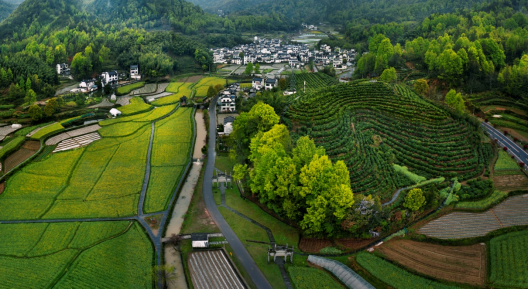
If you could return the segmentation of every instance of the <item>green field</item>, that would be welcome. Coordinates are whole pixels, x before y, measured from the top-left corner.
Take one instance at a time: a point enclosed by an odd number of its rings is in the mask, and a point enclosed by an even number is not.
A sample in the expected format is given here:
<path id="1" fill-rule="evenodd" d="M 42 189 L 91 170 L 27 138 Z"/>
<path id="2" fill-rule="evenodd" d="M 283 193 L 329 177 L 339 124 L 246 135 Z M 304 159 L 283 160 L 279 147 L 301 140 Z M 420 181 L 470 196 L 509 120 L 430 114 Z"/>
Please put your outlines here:
<path id="1" fill-rule="evenodd" d="M 176 108 L 176 105 L 169 105 L 165 106 L 159 107 L 147 112 L 134 115 L 121 117 L 113 119 L 107 119 L 99 122 L 99 125 L 104 126 L 119 123 L 127 122 L 131 121 L 138 122 L 150 122 L 158 119 L 168 114 Z"/>
<path id="2" fill-rule="evenodd" d="M 0 224 L 0 288 L 7 288 L 152 288 L 153 284 L 151 270 L 154 256 L 151 245 L 146 235 L 137 223 L 124 221 L 122 222 L 84 222 L 24 224 Z"/>
<path id="3" fill-rule="evenodd" d="M 288 267 L 288 271 L 295 289 L 345 289 L 342 285 L 336 281 L 327 273 L 323 270 L 318 269 L 314 268 L 304 267 Z"/>
<path id="4" fill-rule="evenodd" d="M 150 105 L 145 103 L 143 99 L 140 97 L 135 97 L 130 100 L 130 104 L 120 107 L 119 108 L 123 116 L 135 114 L 142 112 L 144 112 L 149 110 L 153 107 Z"/>
<path id="5" fill-rule="evenodd" d="M 124 95 L 129 93 L 133 90 L 143 87 L 146 84 L 143 82 L 138 82 L 136 83 L 124 86 L 117 88 L 116 94 L 119 95 Z"/>
<path id="6" fill-rule="evenodd" d="M 163 97 L 151 103 L 156 106 L 168 105 L 169 104 L 174 104 L 179 102 L 181 97 L 185 96 L 188 98 L 190 98 L 192 94 L 192 90 L 189 89 L 189 85 L 191 85 L 191 83 L 181 83 L 177 82 L 179 83 L 170 83 L 166 90 L 168 92 L 172 92 L 175 94 L 165 97 Z"/>
<path id="7" fill-rule="evenodd" d="M 144 211 L 147 213 L 159 212 L 166 209 L 171 196 L 180 180 L 184 170 L 190 159 L 190 153 L 193 135 L 192 114 L 193 108 L 179 108 L 176 113 L 167 118 L 157 122 L 155 126 L 155 134 L 152 152 L 151 166 L 152 174 L 150 179 L 146 198 Z"/>
<path id="8" fill-rule="evenodd" d="M 490 243 L 490 260 L 491 270 L 490 281 L 493 288 L 528 288 L 528 231 L 522 231 L 518 232 L 510 233 L 491 239 Z"/>
<path id="9" fill-rule="evenodd" d="M 357 263 L 375 277 L 394 288 L 407 289 L 445 289 L 454 288 L 443 284 L 412 274 L 372 254 L 365 252 L 360 252 L 356 258 Z"/>
<path id="10" fill-rule="evenodd" d="M 509 175 L 513 175 L 522 174 L 521 170 L 520 172 L 520 167 L 517 163 L 515 159 L 512 159 L 510 155 L 506 152 L 502 150 L 499 151 L 499 156 L 496 163 L 494 167 L 495 172 L 499 175 L 502 173 L 499 171 L 507 171 L 503 173 L 505 173 Z"/>
<path id="11" fill-rule="evenodd" d="M 209 86 L 215 86 L 218 84 L 220 84 L 225 87 L 226 83 L 226 80 L 222 78 L 214 77 L 207 77 L 202 79 L 193 87 L 196 91 L 195 97 L 206 97 Z M 233 81 L 229 81 L 229 83 L 235 82 Z"/>
<path id="12" fill-rule="evenodd" d="M 62 123 L 56 123 L 54 124 L 43 128 L 37 132 L 33 135 L 30 137 L 33 139 L 39 140 L 44 137 L 48 135 L 48 134 L 57 133 L 64 130 L 64 127 L 60 124 Z"/>
<path id="13" fill-rule="evenodd" d="M 509 194 L 504 192 L 498 191 L 494 191 L 491 195 L 483 199 L 476 201 L 470 201 L 458 202 L 455 207 L 456 209 L 471 210 L 475 210 L 479 211 L 487 209 L 505 199 L 508 195 Z"/>
<path id="14" fill-rule="evenodd" d="M 0 158 L 2 158 L 17 148 L 24 142 L 25 138 L 24 136 L 18 136 L 9 141 L 5 146 L 0 149 Z"/>

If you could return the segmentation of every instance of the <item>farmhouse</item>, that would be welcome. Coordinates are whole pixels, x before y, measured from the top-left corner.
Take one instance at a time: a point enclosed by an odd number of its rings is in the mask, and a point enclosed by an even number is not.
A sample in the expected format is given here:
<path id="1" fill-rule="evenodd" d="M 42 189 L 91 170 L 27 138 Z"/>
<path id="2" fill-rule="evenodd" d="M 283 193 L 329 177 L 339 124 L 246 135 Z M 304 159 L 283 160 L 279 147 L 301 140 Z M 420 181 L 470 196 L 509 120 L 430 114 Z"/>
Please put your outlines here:
<path id="1" fill-rule="evenodd" d="M 139 73 L 139 69 L 138 65 L 131 65 L 130 72 L 130 78 L 132 79 L 139 80 L 141 79 L 141 75 Z"/>
<path id="2" fill-rule="evenodd" d="M 276 79 L 266 79 L 265 84 L 265 88 L 266 90 L 270 90 L 276 87 L 277 87 L 277 83 L 278 83 Z"/>
<path id="3" fill-rule="evenodd" d="M 219 100 L 218 105 L 220 108 L 220 112 L 232 112 L 236 111 L 235 96 L 227 97 L 224 96 Z"/>
<path id="4" fill-rule="evenodd" d="M 57 72 L 57 74 L 62 75 L 66 75 L 66 76 L 70 75 L 71 71 L 68 64 L 66 63 L 56 64 Z"/>
<path id="5" fill-rule="evenodd" d="M 111 71 L 109 72 L 103 72 L 101 76 L 102 81 L 105 85 L 111 83 L 109 84 L 117 83 L 118 79 L 118 75 L 117 71 Z"/>
<path id="6" fill-rule="evenodd" d="M 254 78 L 252 82 L 252 88 L 253 88 L 257 90 L 261 90 L 264 84 L 263 83 L 263 79 L 261 78 Z"/>
<path id="7" fill-rule="evenodd" d="M 208 248 L 209 246 L 208 234 L 206 233 L 193 233 L 192 235 L 191 233 L 192 248 Z"/>

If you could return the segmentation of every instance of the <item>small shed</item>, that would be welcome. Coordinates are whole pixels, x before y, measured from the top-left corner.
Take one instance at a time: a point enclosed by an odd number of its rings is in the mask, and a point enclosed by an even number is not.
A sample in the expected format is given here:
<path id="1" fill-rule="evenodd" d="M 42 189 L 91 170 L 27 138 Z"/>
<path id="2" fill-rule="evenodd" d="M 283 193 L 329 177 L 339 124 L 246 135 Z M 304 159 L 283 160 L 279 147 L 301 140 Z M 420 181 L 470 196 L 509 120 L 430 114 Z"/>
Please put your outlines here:
<path id="1" fill-rule="evenodd" d="M 113 107 L 110 111 L 110 114 L 114 117 L 119 116 L 117 115 L 121 115 L 121 112 L 118 110 L 114 108 Z"/>
<path id="2" fill-rule="evenodd" d="M 208 234 L 204 233 L 193 233 L 192 235 L 191 233 L 192 248 L 208 248 L 209 246 Z"/>

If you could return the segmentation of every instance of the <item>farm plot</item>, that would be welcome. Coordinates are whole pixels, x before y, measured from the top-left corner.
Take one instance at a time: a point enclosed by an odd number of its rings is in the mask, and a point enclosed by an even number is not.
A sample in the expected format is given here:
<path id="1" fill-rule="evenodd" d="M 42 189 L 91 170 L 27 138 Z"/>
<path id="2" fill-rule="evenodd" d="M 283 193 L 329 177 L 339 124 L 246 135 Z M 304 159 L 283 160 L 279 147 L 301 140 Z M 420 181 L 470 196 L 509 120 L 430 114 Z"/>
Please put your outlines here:
<path id="1" fill-rule="evenodd" d="M 134 97 L 130 96 L 126 96 L 122 97 L 118 97 L 116 101 L 116 104 L 118 104 L 122 106 L 126 106 L 126 105 L 130 104 L 130 100 Z"/>
<path id="2" fill-rule="evenodd" d="M 44 137 L 48 135 L 53 133 L 57 133 L 64 130 L 64 127 L 59 123 L 53 123 L 51 125 L 37 129 L 38 131 L 27 134 L 32 136 L 29 136 L 33 139 L 39 140 Z"/>
<path id="3" fill-rule="evenodd" d="M 0 141 L 2 141 L 8 135 L 20 129 L 16 128 L 12 128 L 12 126 L 8 125 L 10 126 L 6 126 L 0 127 Z"/>
<path id="4" fill-rule="evenodd" d="M 124 222 L 78 222 L 0 225 L 0 269 L 0 288 L 152 288 L 152 277 L 150 269 L 153 261 L 153 251 L 150 243 L 138 223 Z"/>
<path id="5" fill-rule="evenodd" d="M 144 86 L 129 93 L 132 96 L 147 94 L 151 94 L 156 92 L 157 88 L 157 84 L 153 83 L 149 84 L 147 84 Z"/>
<path id="6" fill-rule="evenodd" d="M 213 87 L 219 84 L 223 86 L 225 86 L 226 82 L 226 80 L 222 78 L 214 77 L 208 77 L 201 79 L 193 88 L 197 91 L 196 92 L 195 96 L 200 97 L 206 97 L 209 86 L 213 86 Z M 229 83 L 235 82 L 233 81 L 229 81 Z"/>
<path id="7" fill-rule="evenodd" d="M 518 175 L 522 174 L 520 167 L 517 163 L 515 159 L 512 159 L 510 155 L 501 149 L 499 152 L 499 156 L 496 163 L 494 167 L 494 175 Z"/>
<path id="8" fill-rule="evenodd" d="M 444 109 L 425 101 L 407 88 L 379 83 L 368 83 L 351 84 L 342 84 L 307 93 L 303 98 L 299 98 L 292 103 L 290 110 L 285 113 L 283 119 L 292 132 L 293 139 L 306 135 L 315 140 L 316 144 L 325 148 L 326 152 L 333 161 L 343 160 L 349 169 L 352 189 L 354 193 L 378 195 L 382 200 L 389 200 L 396 189 L 413 184 L 407 176 L 396 172 L 391 163 L 407 167 L 410 172 L 429 179 L 441 176 L 448 177 L 457 175 L 460 180 L 466 180 L 482 174 L 492 155 L 491 146 L 481 143 L 480 137 L 473 133 L 478 129 L 453 119 Z M 391 156 L 392 162 L 388 162 L 387 155 Z"/>
<path id="9" fill-rule="evenodd" d="M 522 231 L 520 232 L 509 233 L 492 239 L 490 243 L 490 259 L 491 269 L 490 281 L 492 284 L 493 288 L 528 288 L 528 231 Z"/>
<path id="10" fill-rule="evenodd" d="M 119 95 L 124 95 L 129 93 L 134 90 L 135 90 L 144 86 L 146 84 L 143 82 L 137 82 L 135 83 L 119 87 L 116 92 Z"/>
<path id="11" fill-rule="evenodd" d="M 179 102 L 180 98 L 184 96 L 188 97 L 189 98 L 192 94 L 192 90 L 188 88 L 191 83 L 171 83 L 167 89 L 167 92 L 171 92 L 175 94 L 168 96 L 166 96 L 161 98 L 151 103 L 156 106 L 160 106 L 169 104 L 173 104 Z"/>
<path id="12" fill-rule="evenodd" d="M 189 254 L 189 259 L 188 263 L 192 281 L 196 288 L 203 289 L 245 289 L 246 287 L 233 268 L 223 251 L 218 250 L 216 251 L 205 251 L 193 252 Z"/>
<path id="13" fill-rule="evenodd" d="M 93 142 L 101 139 L 101 137 L 98 133 L 94 132 L 95 133 L 91 133 L 81 136 L 75 137 L 61 141 L 54 150 L 53 153 L 69 150 L 85 146 Z"/>
<path id="14" fill-rule="evenodd" d="M 296 289 L 343 289 L 344 287 L 323 270 L 315 269 L 317 268 L 299 267 L 288 267 L 288 271 L 294 285 Z"/>
<path id="15" fill-rule="evenodd" d="M 4 169 L 6 173 L 30 157 L 37 152 L 40 147 L 40 143 L 36 141 L 26 141 L 23 145 L 21 149 L 18 150 L 5 159 L 4 164 Z"/>
<path id="16" fill-rule="evenodd" d="M 2 158 L 10 153 L 20 146 L 24 141 L 25 139 L 26 138 L 22 136 L 19 136 L 15 137 L 11 140 L 4 146 L 1 148 L 0 149 L 0 158 Z"/>
<path id="17" fill-rule="evenodd" d="M 522 225 L 528 225 L 528 211 L 525 210 L 528 206 L 528 194 L 525 195 L 510 197 L 500 204 L 485 212 L 481 213 L 456 212 L 444 216 L 430 222 L 419 229 L 419 233 L 429 236 L 441 239 L 459 239 L 483 236 L 490 232 L 501 228 Z"/>
<path id="18" fill-rule="evenodd" d="M 93 125 L 74 130 L 66 132 L 63 133 L 48 139 L 45 143 L 48 146 L 56 145 L 60 142 L 67 139 L 78 136 L 84 135 L 90 133 L 95 132 L 101 128 L 99 125 L 95 124 L 96 125 Z"/>
<path id="19" fill-rule="evenodd" d="M 167 115 L 173 111 L 176 107 L 176 105 L 170 105 L 166 106 L 158 107 L 150 111 L 144 113 L 128 116 L 121 117 L 113 119 L 107 119 L 99 122 L 99 125 L 105 126 L 118 123 L 122 123 L 131 121 L 138 122 L 150 122 L 157 119 L 161 118 Z"/>
<path id="20" fill-rule="evenodd" d="M 149 213 L 162 211 L 167 208 L 170 197 L 174 191 L 177 184 L 180 180 L 184 169 L 190 160 L 190 153 L 193 135 L 192 116 L 192 108 L 180 108 L 172 115 L 156 123 L 152 154 L 151 165 L 152 175 L 150 179 L 146 198 L 144 212 Z"/>
<path id="21" fill-rule="evenodd" d="M 365 269 L 374 276 L 394 288 L 407 289 L 443 289 L 454 288 L 410 273 L 372 254 L 365 252 L 361 252 L 357 255 L 356 260 L 359 265 Z"/>
<path id="22" fill-rule="evenodd" d="M 393 240 L 384 244 L 376 250 L 381 252 L 388 259 L 423 274 L 439 279 L 460 283 L 482 286 L 486 286 L 486 249 L 485 245 L 481 244 L 470 246 L 463 246 L 453 247 L 417 242 L 409 240 Z"/>
<path id="23" fill-rule="evenodd" d="M 295 78 L 296 82 L 296 90 L 301 93 L 304 89 L 304 85 L 306 81 L 306 90 L 307 92 L 321 89 L 330 86 L 338 84 L 338 80 L 323 73 L 300 73 L 302 74 L 297 74 Z"/>
<path id="24" fill-rule="evenodd" d="M 139 97 L 135 97 L 130 100 L 130 104 L 123 106 L 119 108 L 123 116 L 130 115 L 150 110 L 153 107 L 150 105 L 145 103 L 143 99 Z"/>

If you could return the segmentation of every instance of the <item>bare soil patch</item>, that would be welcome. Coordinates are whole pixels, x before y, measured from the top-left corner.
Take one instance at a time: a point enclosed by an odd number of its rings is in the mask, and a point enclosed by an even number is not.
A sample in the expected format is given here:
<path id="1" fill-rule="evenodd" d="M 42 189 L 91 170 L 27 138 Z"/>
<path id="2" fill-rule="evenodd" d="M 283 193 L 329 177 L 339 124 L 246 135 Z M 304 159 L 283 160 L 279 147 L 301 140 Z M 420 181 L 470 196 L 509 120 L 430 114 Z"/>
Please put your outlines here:
<path id="1" fill-rule="evenodd" d="M 505 191 L 509 191 L 520 190 L 528 188 L 528 177 L 527 177 L 521 173 L 522 174 L 516 175 L 504 175 L 500 176 L 494 175 L 493 179 L 495 188 L 498 190 Z"/>
<path id="2" fill-rule="evenodd" d="M 38 151 L 36 150 L 32 150 L 24 148 L 19 149 L 19 150 L 12 154 L 5 160 L 4 165 L 4 172 L 7 172 L 11 170 L 18 165 L 30 157 Z"/>
<path id="3" fill-rule="evenodd" d="M 27 149 L 32 150 L 38 151 L 40 148 L 40 142 L 36 141 L 28 141 L 24 143 L 22 147 L 23 148 Z"/>
<path id="4" fill-rule="evenodd" d="M 528 138 L 521 134 L 517 132 L 513 129 L 508 129 L 510 130 L 510 134 L 514 137 L 525 142 L 528 142 Z"/>
<path id="5" fill-rule="evenodd" d="M 346 248 L 350 250 L 357 250 L 364 247 L 377 240 L 376 238 L 366 239 L 347 238 L 343 238 L 341 239 L 337 239 L 333 242 L 337 245 Z"/>
<path id="6" fill-rule="evenodd" d="M 192 76 L 187 78 L 183 78 L 178 81 L 182 82 L 185 82 L 194 83 L 200 80 L 203 76 L 201 75 L 195 75 L 197 76 Z"/>
<path id="7" fill-rule="evenodd" d="M 332 242 L 331 241 L 326 239 L 308 238 L 302 237 L 299 243 L 299 247 L 303 252 L 314 253 L 318 253 L 321 249 L 332 246 Z"/>
<path id="8" fill-rule="evenodd" d="M 486 286 L 486 249 L 485 244 L 478 244 L 470 246 L 444 246 L 419 242 L 408 240 L 395 239 L 375 249 L 385 255 L 389 259 L 420 273 L 443 280 L 474 285 Z"/>

